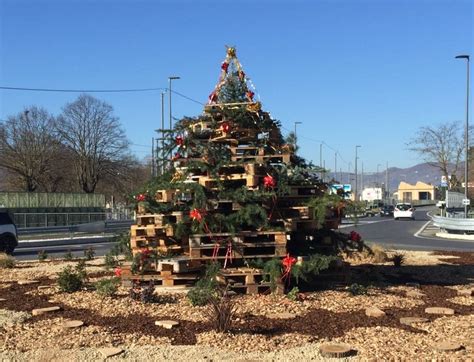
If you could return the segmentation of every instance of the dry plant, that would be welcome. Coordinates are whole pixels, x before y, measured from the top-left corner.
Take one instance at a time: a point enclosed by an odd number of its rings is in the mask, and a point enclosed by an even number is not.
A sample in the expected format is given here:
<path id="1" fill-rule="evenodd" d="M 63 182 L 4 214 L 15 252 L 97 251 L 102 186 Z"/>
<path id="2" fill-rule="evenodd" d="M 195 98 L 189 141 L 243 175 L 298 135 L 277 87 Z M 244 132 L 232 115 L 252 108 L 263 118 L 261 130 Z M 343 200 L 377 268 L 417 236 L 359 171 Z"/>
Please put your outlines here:
<path id="1" fill-rule="evenodd" d="M 231 326 L 233 313 L 235 312 L 235 303 L 231 300 L 227 289 L 219 289 L 217 293 L 210 298 L 209 302 L 210 304 L 205 313 L 209 319 L 214 328 L 218 332 L 227 332 Z"/>
<path id="2" fill-rule="evenodd" d="M 0 253 L 0 268 L 14 268 L 16 263 L 16 260 L 11 256 L 4 253 Z"/>

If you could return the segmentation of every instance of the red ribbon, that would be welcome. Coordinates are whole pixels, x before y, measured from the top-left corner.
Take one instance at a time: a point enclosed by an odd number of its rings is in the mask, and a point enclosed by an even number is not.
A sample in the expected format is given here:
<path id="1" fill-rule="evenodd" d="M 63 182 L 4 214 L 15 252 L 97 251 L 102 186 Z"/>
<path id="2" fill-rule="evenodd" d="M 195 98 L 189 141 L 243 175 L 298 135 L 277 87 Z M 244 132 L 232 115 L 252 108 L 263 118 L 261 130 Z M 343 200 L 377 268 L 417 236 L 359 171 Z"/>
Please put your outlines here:
<path id="1" fill-rule="evenodd" d="M 135 199 L 140 202 L 145 201 L 146 199 L 146 195 L 142 194 L 139 194 L 135 196 Z"/>
<path id="2" fill-rule="evenodd" d="M 179 146 L 183 146 L 184 144 L 184 138 L 181 136 L 177 136 L 175 140 L 177 145 Z"/>
<path id="3" fill-rule="evenodd" d="M 231 127 L 229 123 L 226 122 L 222 124 L 221 127 L 222 131 L 226 133 L 228 133 L 230 131 Z"/>
<path id="4" fill-rule="evenodd" d="M 288 253 L 287 256 L 282 260 L 282 264 L 284 268 L 282 277 L 281 278 L 282 281 L 286 280 L 289 286 L 291 270 L 292 266 L 296 263 L 297 259 L 293 257 L 291 257 Z"/>
<path id="5" fill-rule="evenodd" d="M 229 65 L 230 64 L 224 61 L 221 66 L 222 70 L 227 73 Z"/>
<path id="6" fill-rule="evenodd" d="M 267 188 L 274 188 L 276 186 L 276 182 L 274 178 L 270 175 L 268 175 L 263 178 L 264 183 L 264 187 Z"/>
<path id="7" fill-rule="evenodd" d="M 231 264 L 232 262 L 232 240 L 228 240 L 227 245 L 226 256 L 225 254 L 224 268 L 226 268 L 227 264 L 227 263 L 229 260 Z"/>
<path id="8" fill-rule="evenodd" d="M 248 91 L 247 90 L 246 95 L 248 99 L 248 100 L 252 101 L 254 96 L 254 92 L 252 91 Z"/>
<path id="9" fill-rule="evenodd" d="M 216 92 L 214 90 L 209 96 L 209 98 L 210 102 L 214 102 L 217 101 L 218 96 Z"/>
<path id="10" fill-rule="evenodd" d="M 122 269 L 120 267 L 116 267 L 118 268 L 115 268 L 114 273 L 116 277 L 121 277 L 122 273 Z"/>
<path id="11" fill-rule="evenodd" d="M 190 212 L 190 216 L 192 220 L 197 220 L 195 221 L 201 222 L 203 217 L 203 216 L 200 210 L 195 208 L 196 209 L 191 210 Z"/>

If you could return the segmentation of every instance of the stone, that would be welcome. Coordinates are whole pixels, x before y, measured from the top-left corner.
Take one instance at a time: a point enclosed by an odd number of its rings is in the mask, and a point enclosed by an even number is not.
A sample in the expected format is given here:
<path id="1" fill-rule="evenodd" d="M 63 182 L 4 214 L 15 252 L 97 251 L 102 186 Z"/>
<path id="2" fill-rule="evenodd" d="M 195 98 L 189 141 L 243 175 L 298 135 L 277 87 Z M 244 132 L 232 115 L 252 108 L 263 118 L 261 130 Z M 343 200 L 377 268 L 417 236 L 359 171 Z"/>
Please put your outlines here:
<path id="1" fill-rule="evenodd" d="M 0 302 L 3 302 L 7 300 L 3 298 L 0 298 Z"/>
<path id="2" fill-rule="evenodd" d="M 39 284 L 40 282 L 36 280 L 19 280 L 18 283 L 20 285 L 26 285 L 35 284 Z"/>
<path id="3" fill-rule="evenodd" d="M 273 313 L 268 315 L 268 318 L 273 319 L 292 319 L 296 317 L 297 317 L 297 315 L 293 313 L 285 312 L 281 312 L 283 313 Z"/>
<path id="4" fill-rule="evenodd" d="M 63 327 L 68 329 L 73 328 L 78 328 L 84 325 L 84 322 L 79 320 L 70 320 L 72 321 L 68 321 L 64 322 Z"/>
<path id="5" fill-rule="evenodd" d="M 100 348 L 99 351 L 104 357 L 105 358 L 106 358 L 118 355 L 124 352 L 124 350 L 120 348 L 116 347 L 108 347 L 106 348 Z"/>
<path id="6" fill-rule="evenodd" d="M 474 289 L 462 289 L 457 291 L 459 296 L 474 296 Z"/>
<path id="7" fill-rule="evenodd" d="M 379 318 L 385 316 L 386 314 L 385 312 L 380 309 L 376 307 L 367 307 L 365 311 L 366 316 L 371 317 Z"/>
<path id="8" fill-rule="evenodd" d="M 420 292 L 416 290 L 409 290 L 411 291 L 407 291 L 406 294 L 407 297 L 416 298 L 421 298 L 425 296 L 425 294 Z"/>
<path id="9" fill-rule="evenodd" d="M 42 290 L 49 289 L 53 287 L 52 285 L 40 285 L 39 287 L 38 285 L 38 290 Z"/>
<path id="10" fill-rule="evenodd" d="M 463 347 L 461 344 L 449 341 L 442 341 L 435 343 L 433 346 L 433 348 L 439 351 L 456 351 L 462 349 Z"/>
<path id="11" fill-rule="evenodd" d="M 62 308 L 58 306 L 52 306 L 54 307 L 49 307 L 36 309 L 32 310 L 32 315 L 35 316 L 36 316 L 51 312 L 58 311 Z"/>
<path id="12" fill-rule="evenodd" d="M 412 326 L 413 323 L 422 323 L 429 322 L 429 319 L 421 317 L 404 317 L 400 318 L 400 323 L 405 325 Z"/>
<path id="13" fill-rule="evenodd" d="M 178 326 L 179 324 L 179 322 L 170 320 L 163 320 L 161 321 L 155 321 L 155 325 L 168 329 L 171 329 Z"/>
<path id="14" fill-rule="evenodd" d="M 355 353 L 355 349 L 354 351 L 348 344 L 342 343 L 327 343 L 320 346 L 320 352 L 323 357 L 332 358 L 341 358 L 349 356 Z"/>
<path id="15" fill-rule="evenodd" d="M 425 313 L 430 314 L 450 315 L 454 315 L 455 313 L 455 311 L 454 310 L 450 308 L 440 307 L 430 307 L 425 309 Z"/>

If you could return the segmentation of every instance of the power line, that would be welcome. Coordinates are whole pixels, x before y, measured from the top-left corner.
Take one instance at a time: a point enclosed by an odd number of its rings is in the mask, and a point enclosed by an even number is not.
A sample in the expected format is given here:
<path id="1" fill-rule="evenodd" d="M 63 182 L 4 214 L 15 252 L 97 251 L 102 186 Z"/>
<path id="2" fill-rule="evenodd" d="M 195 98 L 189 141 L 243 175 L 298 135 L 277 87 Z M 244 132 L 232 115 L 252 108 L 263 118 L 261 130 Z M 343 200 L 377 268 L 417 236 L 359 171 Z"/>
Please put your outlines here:
<path id="1" fill-rule="evenodd" d="M 96 90 L 90 89 L 64 89 L 42 88 L 13 87 L 1 86 L 0 85 L 0 89 L 6 90 L 21 91 L 49 92 L 84 93 L 111 93 L 134 92 L 145 92 L 152 91 L 167 90 L 167 88 L 146 88 L 124 89 L 94 89 Z"/>

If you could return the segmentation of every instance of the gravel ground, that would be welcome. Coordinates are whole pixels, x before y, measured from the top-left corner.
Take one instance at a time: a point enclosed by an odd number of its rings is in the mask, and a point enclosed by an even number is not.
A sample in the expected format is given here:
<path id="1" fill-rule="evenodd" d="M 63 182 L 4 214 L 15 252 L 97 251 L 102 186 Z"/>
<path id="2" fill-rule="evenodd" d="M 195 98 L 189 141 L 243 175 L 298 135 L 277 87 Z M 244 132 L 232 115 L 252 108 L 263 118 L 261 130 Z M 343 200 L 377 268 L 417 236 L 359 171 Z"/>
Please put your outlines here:
<path id="1" fill-rule="evenodd" d="M 159 359 L 188 360 L 273 360 L 277 359 L 320 360 L 319 345 L 326 342 L 342 342 L 350 344 L 358 353 L 349 359 L 439 359 L 466 360 L 474 356 L 474 296 L 458 296 L 457 290 L 474 288 L 474 253 L 435 253 L 406 251 L 405 266 L 396 269 L 388 263 L 374 265 L 360 259 L 352 265 L 353 282 L 365 281 L 369 287 L 367 295 L 351 296 L 344 288 L 299 294 L 299 301 L 291 301 L 282 295 L 235 296 L 236 310 L 231 331 L 225 334 L 214 332 L 205 314 L 206 307 L 192 307 L 184 295 L 176 294 L 159 295 L 157 304 L 145 304 L 129 299 L 126 288 L 121 288 L 116 298 L 100 298 L 94 291 L 86 290 L 71 294 L 59 293 L 55 285 L 56 273 L 69 263 L 52 262 L 48 263 L 29 262 L 20 264 L 14 269 L 0 269 L 0 298 L 7 299 L 0 302 L 0 360 L 31 361 L 58 360 L 104 360 L 99 348 L 117 346 L 124 349 L 123 353 L 110 359 L 130 360 Z M 111 273 L 102 271 L 102 260 L 98 259 L 87 263 L 87 270 L 93 281 Z M 450 341 L 462 344 L 463 349 L 453 352 L 439 352 L 432 345 L 441 341 Z M 456 311 L 453 316 L 428 315 L 424 311 L 425 307 L 450 307 Z M 31 309 L 53 305 L 61 306 L 61 311 L 31 317 Z M 155 326 L 154 320 L 171 319 L 181 322 L 177 328 L 170 330 Z M 420 316 L 427 318 L 427 322 L 407 326 L 400 323 L 399 317 Z M 387 314 L 381 318 L 367 317 L 364 309 L 375 305 Z M 84 326 L 76 329 L 64 329 L 63 324 L 66 320 L 84 320 Z M 40 283 L 20 285 L 17 280 L 34 279 Z M 424 294 L 420 297 L 408 295 L 415 291 Z"/>

